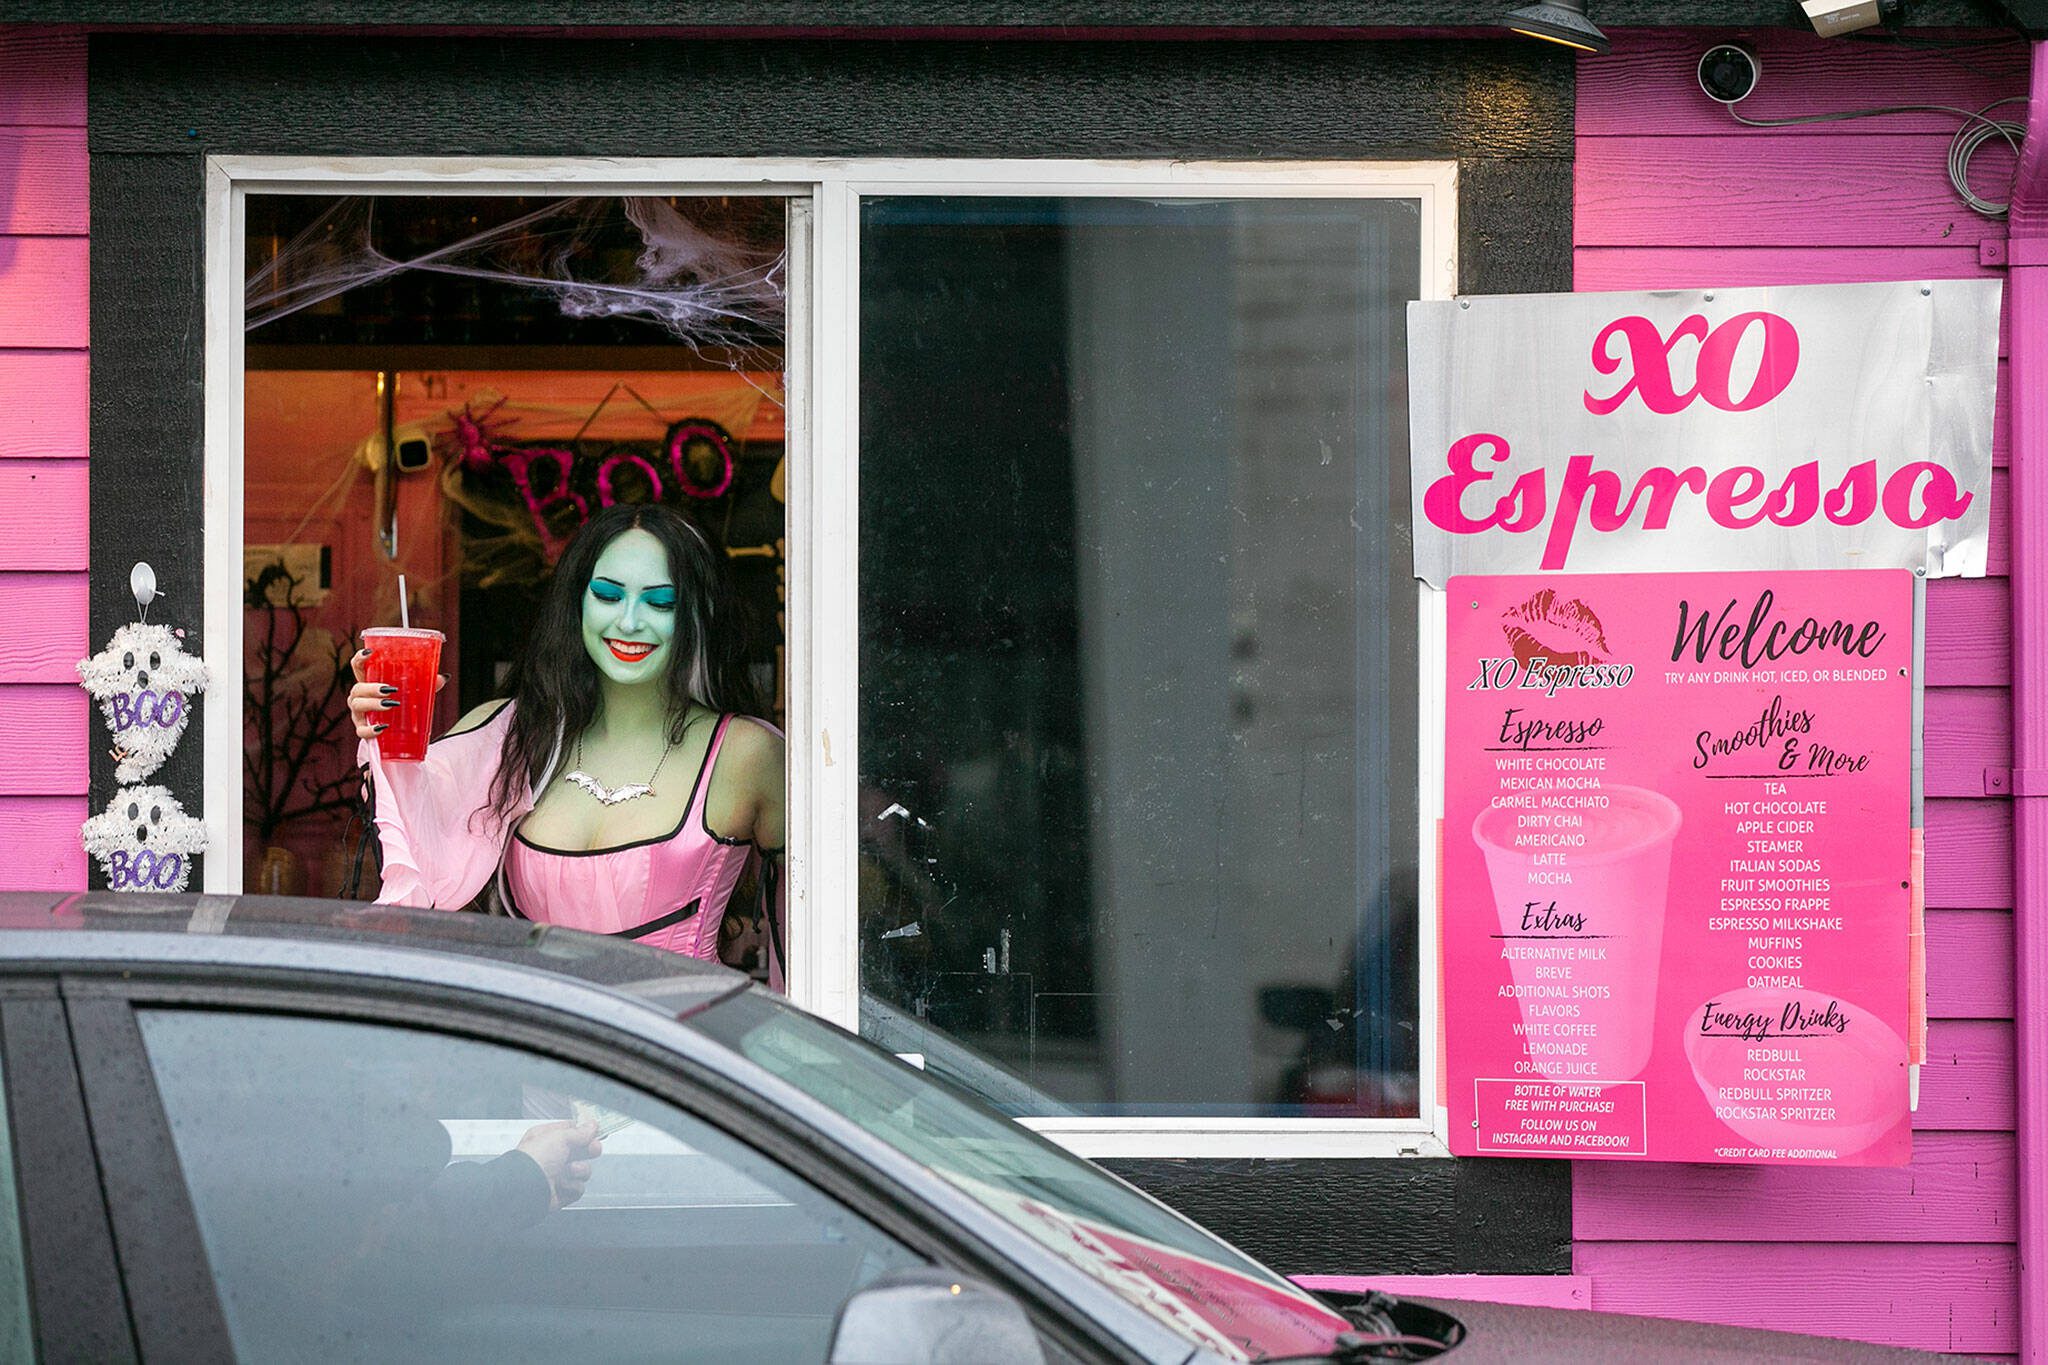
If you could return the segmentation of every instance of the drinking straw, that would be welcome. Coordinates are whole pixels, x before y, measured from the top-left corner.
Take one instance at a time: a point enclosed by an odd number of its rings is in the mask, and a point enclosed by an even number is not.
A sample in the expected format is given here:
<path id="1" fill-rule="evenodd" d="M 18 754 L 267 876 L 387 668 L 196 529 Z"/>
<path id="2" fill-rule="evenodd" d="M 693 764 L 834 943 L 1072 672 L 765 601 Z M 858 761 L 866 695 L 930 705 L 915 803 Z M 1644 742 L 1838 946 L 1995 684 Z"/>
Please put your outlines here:
<path id="1" fill-rule="evenodd" d="M 409 607 L 405 575 L 401 572 L 398 576 L 398 592 L 401 615 L 401 627 L 409 630 Z"/>

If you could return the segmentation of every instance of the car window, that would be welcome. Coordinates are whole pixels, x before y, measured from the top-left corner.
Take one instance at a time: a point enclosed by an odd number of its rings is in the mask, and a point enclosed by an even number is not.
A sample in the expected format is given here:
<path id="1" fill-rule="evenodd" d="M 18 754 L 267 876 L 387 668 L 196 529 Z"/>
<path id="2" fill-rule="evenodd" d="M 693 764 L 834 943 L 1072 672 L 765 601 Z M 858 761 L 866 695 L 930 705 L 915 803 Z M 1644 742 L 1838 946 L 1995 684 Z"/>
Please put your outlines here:
<path id="1" fill-rule="evenodd" d="M 774 1161 L 670 1105 L 583 1069 L 505 1046 L 414 1029 L 296 1016 L 163 1009 L 139 1012 L 140 1026 L 237 1354 L 243 1359 L 433 1359 L 775 1362 L 823 1359 L 839 1304 L 875 1276 L 923 1259 Z M 596 1158 L 586 1158 L 579 1120 L 604 1131 Z"/>
<path id="2" fill-rule="evenodd" d="M 30 1312 L 12 1141 L 7 1105 L 0 1102 L 0 1361 L 25 1361 L 33 1358 Z"/>
<path id="3" fill-rule="evenodd" d="M 748 992 L 688 1018 L 686 1024 L 724 1042 L 942 1177 L 1055 1253 L 1088 1271 L 1135 1305 L 1229 1359 L 1325 1353 L 1351 1325 L 1284 1279 L 1189 1221 L 970 1097 L 911 1069 L 866 1042 L 758 992 Z"/>

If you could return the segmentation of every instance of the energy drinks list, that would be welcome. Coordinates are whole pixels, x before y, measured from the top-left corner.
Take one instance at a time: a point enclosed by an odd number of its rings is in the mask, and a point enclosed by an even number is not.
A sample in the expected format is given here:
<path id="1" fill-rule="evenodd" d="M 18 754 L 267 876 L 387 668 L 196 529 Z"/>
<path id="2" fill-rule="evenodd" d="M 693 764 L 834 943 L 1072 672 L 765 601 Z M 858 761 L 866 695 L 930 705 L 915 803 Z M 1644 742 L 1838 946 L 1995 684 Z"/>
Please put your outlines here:
<path id="1" fill-rule="evenodd" d="M 1899 1164 L 1910 1156 L 1906 1062 L 1912 732 L 1912 579 L 1900 571 L 1815 571 L 1800 573 L 1476 577 L 1451 580 L 1442 880 L 1448 1101 L 1453 1151 L 1471 1154 L 1757 1163 Z"/>

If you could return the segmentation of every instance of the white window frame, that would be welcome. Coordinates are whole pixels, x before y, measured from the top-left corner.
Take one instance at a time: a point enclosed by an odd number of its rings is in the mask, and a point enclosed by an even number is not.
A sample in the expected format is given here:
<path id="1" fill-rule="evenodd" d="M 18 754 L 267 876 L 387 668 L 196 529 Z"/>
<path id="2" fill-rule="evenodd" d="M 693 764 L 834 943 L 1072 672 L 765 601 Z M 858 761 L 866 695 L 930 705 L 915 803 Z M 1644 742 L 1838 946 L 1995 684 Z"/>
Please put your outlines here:
<path id="1" fill-rule="evenodd" d="M 863 195 L 1200 198 L 1412 198 L 1420 204 L 1421 298 L 1452 298 L 1457 276 L 1457 166 L 1451 162 L 1238 162 L 922 159 L 331 158 L 214 156 L 206 161 L 205 265 L 204 640 L 217 677 L 204 699 L 204 818 L 214 855 L 204 859 L 204 891 L 226 894 L 242 889 L 241 689 L 233 684 L 242 654 L 244 201 L 249 193 L 774 195 L 790 198 L 786 459 L 790 994 L 799 1005 L 849 1029 L 858 1027 L 858 324 L 859 203 Z M 1418 745 L 1419 1075 L 1422 1116 L 1396 1119 L 1041 1118 L 1029 1124 L 1087 1157 L 1328 1157 L 1449 1156 L 1447 1118 L 1440 1104 L 1437 848 L 1443 799 L 1444 597 L 1417 582 L 1421 624 Z"/>

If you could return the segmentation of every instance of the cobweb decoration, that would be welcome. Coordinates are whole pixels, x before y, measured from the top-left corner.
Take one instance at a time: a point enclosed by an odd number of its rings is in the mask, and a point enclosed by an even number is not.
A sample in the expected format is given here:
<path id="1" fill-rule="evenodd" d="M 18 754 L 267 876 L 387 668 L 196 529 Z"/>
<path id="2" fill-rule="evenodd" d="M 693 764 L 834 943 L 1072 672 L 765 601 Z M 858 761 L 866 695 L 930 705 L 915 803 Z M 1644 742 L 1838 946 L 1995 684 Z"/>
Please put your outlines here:
<path id="1" fill-rule="evenodd" d="M 245 328 L 248 332 L 349 291 L 409 270 L 425 271 L 518 286 L 552 297 L 565 316 L 576 318 L 641 318 L 658 325 L 680 341 L 698 349 L 757 345 L 762 328 L 780 334 L 785 314 L 786 254 L 755 243 L 725 238 L 690 221 L 667 200 L 655 197 L 567 198 L 405 260 L 394 259 L 375 245 L 378 198 L 352 197 L 339 199 L 246 280 Z M 605 279 L 587 274 L 603 254 L 589 249 L 621 209 L 645 243 L 637 258 Z"/>

